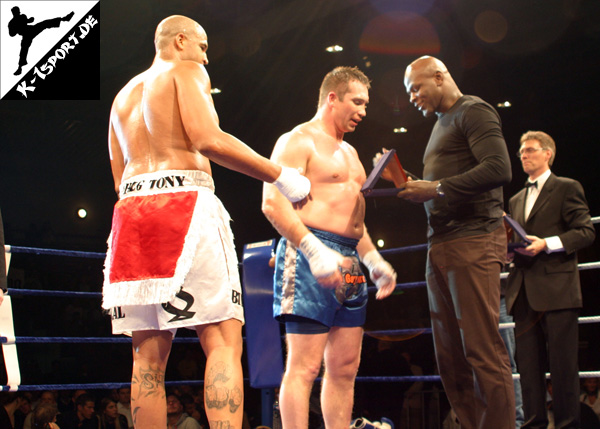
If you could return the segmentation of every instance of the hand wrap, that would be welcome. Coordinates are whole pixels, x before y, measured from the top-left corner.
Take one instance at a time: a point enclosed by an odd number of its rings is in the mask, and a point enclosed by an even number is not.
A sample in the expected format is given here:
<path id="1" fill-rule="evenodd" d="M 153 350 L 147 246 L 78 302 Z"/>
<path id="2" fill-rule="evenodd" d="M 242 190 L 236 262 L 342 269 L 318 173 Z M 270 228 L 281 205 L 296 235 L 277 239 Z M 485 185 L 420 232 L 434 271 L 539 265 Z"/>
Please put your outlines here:
<path id="1" fill-rule="evenodd" d="M 272 184 L 276 186 L 279 191 L 292 203 L 300 201 L 307 197 L 311 188 L 311 183 L 307 178 L 299 173 L 297 169 L 288 167 L 282 167 L 282 170 L 279 176 Z"/>
<path id="2" fill-rule="evenodd" d="M 311 232 L 302 238 L 299 247 L 300 251 L 305 255 L 308 260 L 311 271 L 313 275 L 316 279 L 325 278 L 334 274 L 339 268 L 343 261 L 343 256 L 338 252 L 331 249 L 324 244 L 313 234 Z"/>
<path id="3" fill-rule="evenodd" d="M 380 253 L 375 249 L 370 251 L 363 256 L 362 261 L 369 271 L 371 279 L 373 280 L 378 290 L 383 286 L 391 282 L 396 283 L 396 273 L 392 266 L 388 262 L 384 260 Z"/>

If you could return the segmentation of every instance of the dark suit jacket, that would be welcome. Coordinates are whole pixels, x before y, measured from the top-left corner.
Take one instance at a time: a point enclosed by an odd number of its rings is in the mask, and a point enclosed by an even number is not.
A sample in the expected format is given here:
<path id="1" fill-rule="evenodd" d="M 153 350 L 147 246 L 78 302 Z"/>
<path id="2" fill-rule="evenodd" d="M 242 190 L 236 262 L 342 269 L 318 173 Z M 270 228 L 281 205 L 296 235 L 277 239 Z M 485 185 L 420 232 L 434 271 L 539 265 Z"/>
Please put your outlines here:
<path id="1" fill-rule="evenodd" d="M 524 227 L 527 234 L 545 238 L 558 235 L 563 245 L 564 251 L 552 253 L 541 252 L 533 258 L 515 253 L 514 267 L 510 270 L 505 297 L 508 311 L 512 313 L 512 309 L 522 284 L 525 288 L 530 306 L 534 311 L 546 311 L 582 307 L 582 301 L 576 251 L 592 244 L 595 237 L 595 230 L 591 220 L 583 189 L 580 182 L 551 174 L 541 191 L 526 222 L 524 220 L 524 209 L 526 190 L 522 190 L 509 200 L 509 210 L 511 217 Z"/>

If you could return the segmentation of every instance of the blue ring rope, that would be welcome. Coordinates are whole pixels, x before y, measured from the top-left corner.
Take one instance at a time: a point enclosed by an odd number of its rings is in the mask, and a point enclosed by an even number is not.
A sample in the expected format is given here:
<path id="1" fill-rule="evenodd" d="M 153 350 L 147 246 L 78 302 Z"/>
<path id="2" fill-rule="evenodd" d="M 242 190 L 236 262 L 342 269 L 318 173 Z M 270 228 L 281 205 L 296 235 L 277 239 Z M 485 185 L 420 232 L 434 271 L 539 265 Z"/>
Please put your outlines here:
<path id="1" fill-rule="evenodd" d="M 16 336 L 15 343 L 130 343 L 132 338 L 124 337 L 26 337 Z M 87 389 L 91 390 L 100 389 L 107 390 L 130 386 L 130 382 L 123 383 L 103 383 L 19 385 L 17 390 L 23 391 Z M 64 256 L 101 259 L 106 257 L 106 253 L 37 248 L 16 246 L 7 246 L 9 252 L 15 254 L 28 254 Z M 9 289 L 9 295 L 51 296 L 62 297 L 74 296 L 94 298 L 102 298 L 102 292 L 55 291 L 23 289 Z M 392 377 L 380 376 L 367 377 L 363 376 L 356 377 L 356 382 L 437 382 L 441 381 L 440 375 L 426 375 L 424 376 L 396 376 Z M 371 335 L 405 335 L 431 333 L 431 328 L 413 328 L 409 329 L 370 331 L 364 333 Z M 388 254 L 403 253 L 425 250 L 429 247 L 426 243 L 412 246 L 381 250 L 380 253 L 384 255 Z M 204 385 L 204 380 L 187 380 L 185 381 L 165 381 L 166 387 L 184 384 L 195 385 Z M 408 289 L 425 286 L 426 282 L 422 281 L 397 284 L 396 289 Z M 173 338 L 173 343 L 197 343 L 197 338 L 191 337 Z M 599 372 L 580 372 L 580 377 L 599 377 Z M 11 386 L 1 385 L 0 391 L 11 391 Z M 594 217 L 591 221 L 595 224 L 600 222 L 600 217 Z M 7 337 L 0 337 L 0 343 L 7 343 Z M 372 292 L 377 288 L 372 286 L 367 289 Z M 512 376 L 518 379 L 518 374 Z"/>
<path id="2" fill-rule="evenodd" d="M 96 383 L 74 384 L 51 384 L 29 385 L 22 385 L 18 386 L 18 391 L 62 390 L 73 390 L 82 389 L 89 390 L 102 389 L 106 390 L 115 389 L 122 387 L 130 387 L 130 381 L 118 383 Z M 429 382 L 441 382 L 440 375 L 424 375 L 416 376 L 356 376 L 356 382 Z M 165 381 L 165 386 L 168 387 L 182 385 L 204 385 L 204 380 L 181 380 L 179 381 Z M 600 372 L 596 371 L 583 371 L 578 374 L 582 378 L 600 377 Z M 0 391 L 10 391 L 12 386 L 0 385 Z M 519 374 L 513 374 L 513 378 L 519 378 Z M 315 381 L 320 382 L 323 378 L 317 378 Z M 245 383 L 249 380 L 244 379 Z M 550 373 L 545 375 L 549 377 Z"/>
<path id="3" fill-rule="evenodd" d="M 20 253 L 42 255 L 51 255 L 66 256 L 102 259 L 106 257 L 106 253 L 100 252 L 93 252 L 77 251 L 53 249 L 49 249 L 15 246 L 8 246 L 9 252 L 15 254 Z M 420 244 L 390 249 L 380 250 L 381 255 L 382 254 L 403 253 L 415 251 L 426 250 L 428 245 L 429 244 Z M 596 217 L 592 217 L 591 220 L 594 224 L 600 223 L 600 216 Z"/>

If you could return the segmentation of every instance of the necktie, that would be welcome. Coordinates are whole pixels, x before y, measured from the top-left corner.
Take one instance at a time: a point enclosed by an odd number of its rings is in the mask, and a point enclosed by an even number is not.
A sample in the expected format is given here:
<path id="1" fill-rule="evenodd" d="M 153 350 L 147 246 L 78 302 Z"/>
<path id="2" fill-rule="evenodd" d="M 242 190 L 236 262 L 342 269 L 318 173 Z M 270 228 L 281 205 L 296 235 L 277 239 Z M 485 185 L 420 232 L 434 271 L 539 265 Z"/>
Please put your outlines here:
<path id="1" fill-rule="evenodd" d="M 533 182 L 526 181 L 525 186 L 525 188 L 534 187 L 537 189 L 537 181 Z"/>

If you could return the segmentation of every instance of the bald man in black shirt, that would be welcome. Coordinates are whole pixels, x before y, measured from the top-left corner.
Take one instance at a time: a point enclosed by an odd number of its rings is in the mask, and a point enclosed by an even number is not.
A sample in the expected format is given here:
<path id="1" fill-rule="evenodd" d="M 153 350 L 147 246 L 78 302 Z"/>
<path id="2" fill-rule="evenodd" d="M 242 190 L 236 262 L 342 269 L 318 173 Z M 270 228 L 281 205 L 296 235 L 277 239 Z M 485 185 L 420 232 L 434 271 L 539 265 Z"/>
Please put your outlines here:
<path id="1" fill-rule="evenodd" d="M 424 204 L 429 224 L 428 238 L 429 242 L 426 276 L 431 318 L 437 363 L 446 393 L 463 429 L 470 428 L 511 429 L 515 427 L 515 398 L 509 358 L 498 329 L 500 301 L 500 271 L 506 259 L 507 241 L 503 220 L 503 196 L 501 187 L 511 181 L 511 166 L 497 111 L 480 98 L 462 94 L 443 63 L 434 57 L 422 57 L 410 64 L 406 70 L 404 82 L 411 101 L 425 116 L 438 115 L 424 155 L 424 180 L 409 181 L 398 197 Z"/>

